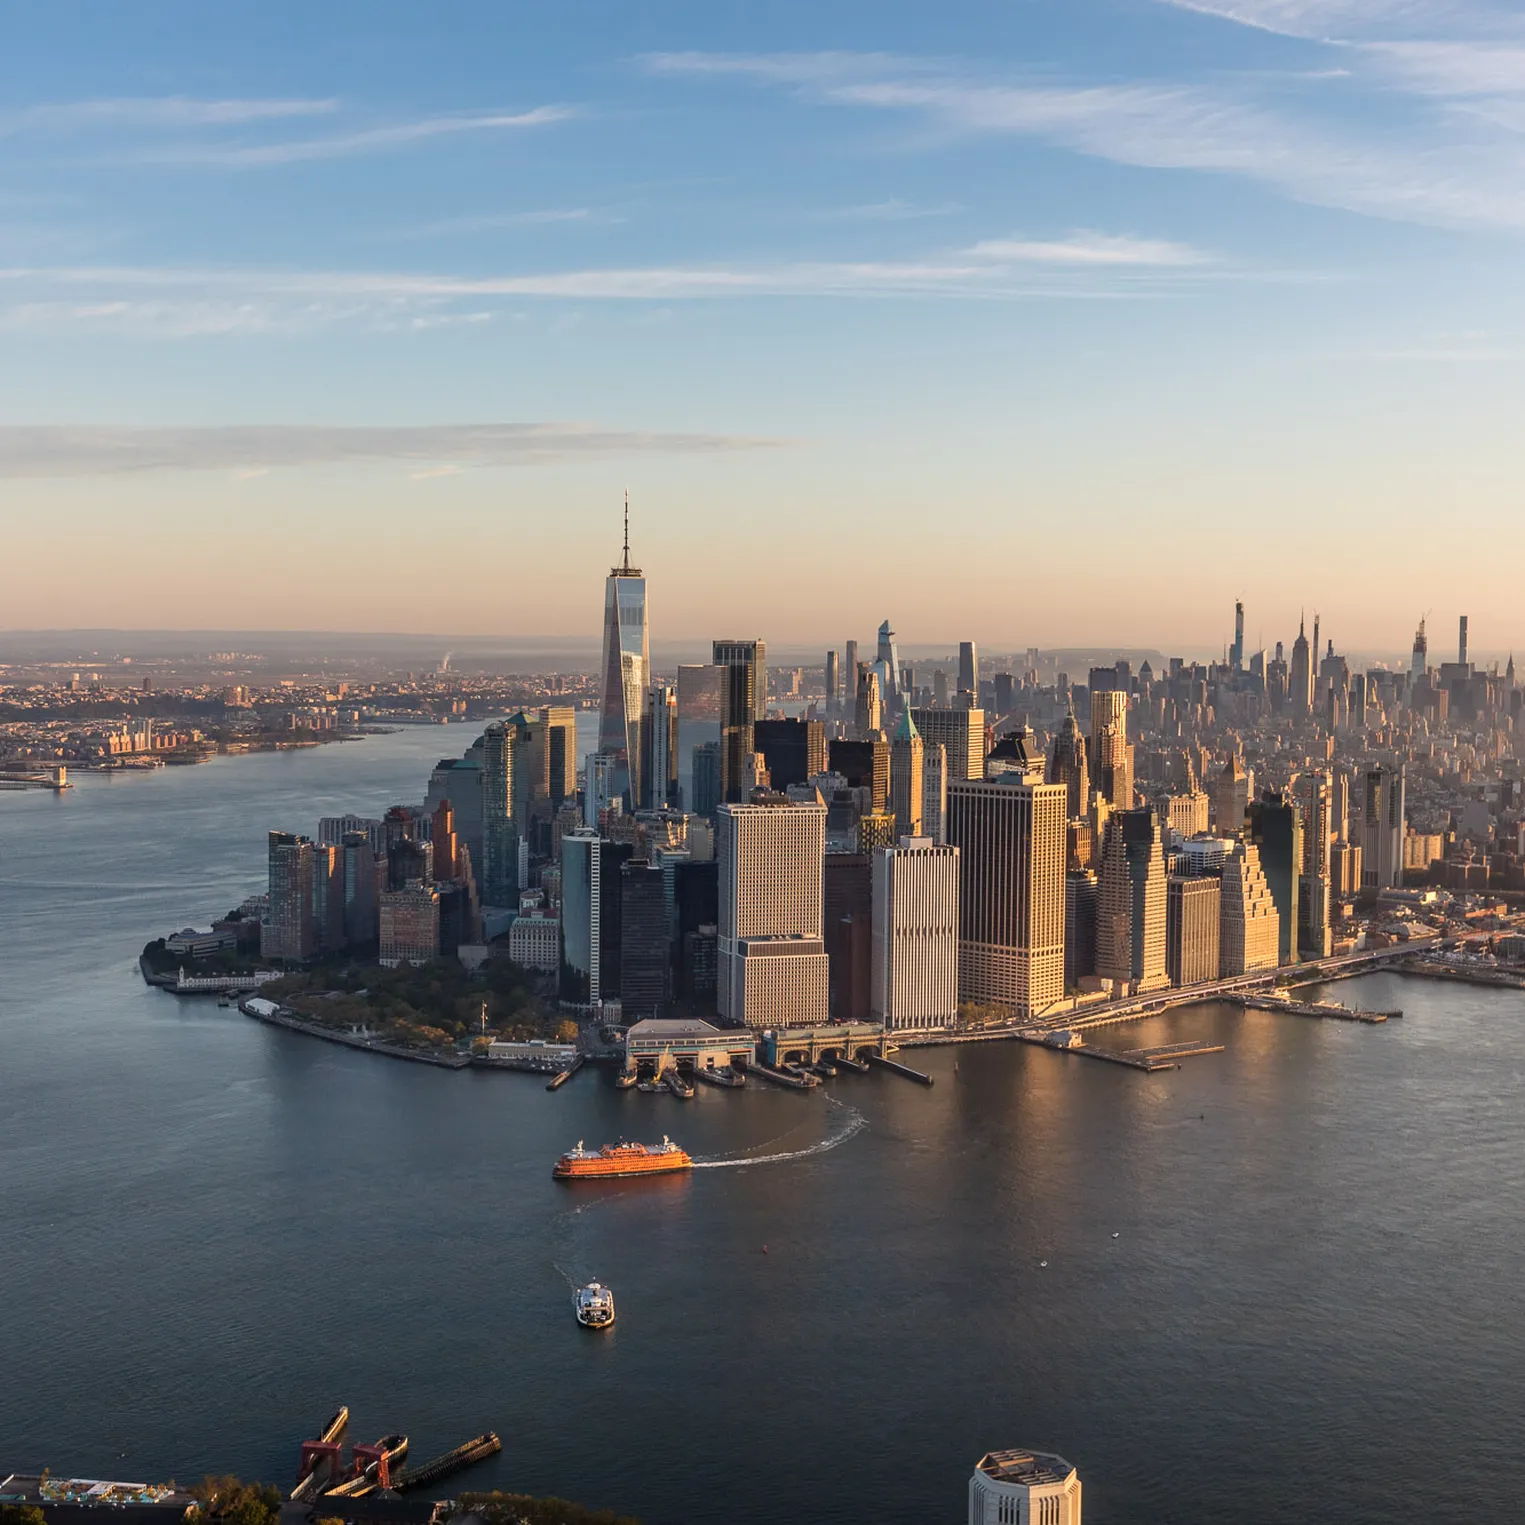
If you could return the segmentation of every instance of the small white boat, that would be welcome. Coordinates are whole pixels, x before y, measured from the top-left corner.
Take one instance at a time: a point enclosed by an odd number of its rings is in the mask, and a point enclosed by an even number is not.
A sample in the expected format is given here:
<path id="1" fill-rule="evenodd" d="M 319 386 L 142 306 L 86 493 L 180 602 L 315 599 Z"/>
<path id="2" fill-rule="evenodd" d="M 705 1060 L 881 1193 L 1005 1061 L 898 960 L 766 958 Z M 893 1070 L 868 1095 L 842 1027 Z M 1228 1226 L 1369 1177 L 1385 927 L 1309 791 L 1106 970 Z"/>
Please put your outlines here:
<path id="1" fill-rule="evenodd" d="M 575 1315 L 580 1325 L 589 1328 L 606 1328 L 612 1325 L 615 1319 L 614 1299 L 611 1291 L 595 1281 L 577 1291 L 574 1300 Z"/>

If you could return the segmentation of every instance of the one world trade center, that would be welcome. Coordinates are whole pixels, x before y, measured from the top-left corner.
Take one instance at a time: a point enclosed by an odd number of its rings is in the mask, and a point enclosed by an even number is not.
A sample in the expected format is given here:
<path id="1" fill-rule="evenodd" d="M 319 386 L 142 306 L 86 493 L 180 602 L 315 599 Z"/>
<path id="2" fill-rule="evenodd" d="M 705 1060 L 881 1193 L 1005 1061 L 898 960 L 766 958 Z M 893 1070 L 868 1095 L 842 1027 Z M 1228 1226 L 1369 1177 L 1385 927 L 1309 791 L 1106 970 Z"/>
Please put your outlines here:
<path id="1" fill-rule="evenodd" d="M 606 584 L 603 636 L 599 750 L 616 758 L 614 791 L 627 792 L 632 805 L 641 800 L 641 732 L 645 690 L 650 669 L 645 579 L 640 569 L 630 565 L 628 493 L 625 508 L 625 533 L 622 565 L 612 568 Z"/>

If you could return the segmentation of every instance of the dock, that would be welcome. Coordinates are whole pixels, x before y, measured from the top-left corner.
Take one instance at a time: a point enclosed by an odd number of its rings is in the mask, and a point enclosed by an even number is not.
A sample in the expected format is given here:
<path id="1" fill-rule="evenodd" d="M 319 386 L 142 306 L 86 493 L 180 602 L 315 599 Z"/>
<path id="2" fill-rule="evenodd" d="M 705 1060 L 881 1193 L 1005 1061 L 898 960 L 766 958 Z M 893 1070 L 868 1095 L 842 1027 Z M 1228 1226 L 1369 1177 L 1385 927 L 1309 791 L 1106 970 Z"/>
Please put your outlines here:
<path id="1" fill-rule="evenodd" d="M 429 1486 L 500 1451 L 503 1445 L 496 1433 L 487 1432 L 418 1467 L 406 1469 L 393 1482 L 392 1487 L 398 1491 Z"/>
<path id="2" fill-rule="evenodd" d="M 844 1070 L 867 1076 L 870 1072 L 870 1066 L 865 1062 L 840 1054 L 833 1054 L 830 1061 L 839 1075 Z"/>
<path id="3" fill-rule="evenodd" d="M 871 1054 L 867 1056 L 869 1065 L 889 1071 L 928 1087 L 934 1084 L 933 1077 L 883 1055 Z"/>
<path id="4" fill-rule="evenodd" d="M 752 1060 L 744 1066 L 744 1074 L 757 1076 L 771 1083 L 797 1090 L 806 1090 L 819 1083 L 813 1076 L 808 1080 L 762 1064 Z"/>
<path id="5" fill-rule="evenodd" d="M 569 1065 L 553 1076 L 546 1086 L 546 1091 L 555 1091 L 570 1080 L 584 1064 L 584 1059 L 580 1056 Z"/>
<path id="6" fill-rule="evenodd" d="M 1402 1010 L 1369 1011 L 1346 1007 L 1335 1003 L 1301 1001 L 1268 995 L 1240 995 L 1227 998 L 1243 1008 L 1318 1018 L 1361 1022 L 1371 1024 L 1381 1023 L 1402 1017 Z"/>
<path id="7" fill-rule="evenodd" d="M 1053 1036 L 1034 1031 L 1020 1035 L 1020 1040 L 1050 1050 L 1104 1061 L 1147 1073 L 1179 1068 L 1181 1059 L 1224 1052 L 1224 1045 L 1200 1041 L 1189 1041 L 1129 1050 L 1120 1050 L 1092 1047 L 1078 1040 L 1078 1034 L 1071 1035 L 1071 1041 L 1053 1041 Z"/>

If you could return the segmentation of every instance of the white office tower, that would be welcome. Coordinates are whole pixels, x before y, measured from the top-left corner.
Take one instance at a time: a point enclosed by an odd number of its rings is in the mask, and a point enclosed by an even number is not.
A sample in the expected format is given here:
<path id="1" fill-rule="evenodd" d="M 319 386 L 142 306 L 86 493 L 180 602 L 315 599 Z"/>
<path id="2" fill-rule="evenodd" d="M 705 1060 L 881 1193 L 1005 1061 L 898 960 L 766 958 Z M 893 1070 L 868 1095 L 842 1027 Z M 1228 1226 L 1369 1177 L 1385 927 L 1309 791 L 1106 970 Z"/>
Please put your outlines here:
<path id="1" fill-rule="evenodd" d="M 937 842 L 946 842 L 948 838 L 948 749 L 940 741 L 924 742 L 921 751 L 921 834 Z"/>
<path id="2" fill-rule="evenodd" d="M 968 1525 L 1081 1525 L 1082 1488 L 1075 1468 L 1056 1454 L 1019 1450 L 1010 1450 L 985 1454 L 978 1463 L 969 1484 Z"/>
<path id="3" fill-rule="evenodd" d="M 893 1031 L 948 1027 L 957 1016 L 959 849 L 938 845 L 924 837 L 904 836 L 896 847 L 882 848 L 874 853 L 872 888 L 871 1007 L 873 1019 Z"/>
<path id="4" fill-rule="evenodd" d="M 717 1004 L 720 1016 L 759 1028 L 825 1023 L 828 1019 L 828 962 L 823 939 L 823 867 L 826 807 L 820 804 L 797 804 L 781 801 L 752 804 L 723 804 L 718 811 L 719 903 Z"/>

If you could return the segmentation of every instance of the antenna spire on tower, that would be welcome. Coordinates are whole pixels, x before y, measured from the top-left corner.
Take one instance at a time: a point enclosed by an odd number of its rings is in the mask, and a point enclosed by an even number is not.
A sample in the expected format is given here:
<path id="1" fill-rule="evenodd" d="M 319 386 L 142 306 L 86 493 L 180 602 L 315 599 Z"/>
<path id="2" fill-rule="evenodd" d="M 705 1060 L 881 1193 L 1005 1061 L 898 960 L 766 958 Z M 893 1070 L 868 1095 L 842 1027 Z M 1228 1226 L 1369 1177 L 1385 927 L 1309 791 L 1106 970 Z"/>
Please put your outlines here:
<path id="1" fill-rule="evenodd" d="M 627 487 L 624 494 L 624 529 L 623 568 L 628 572 L 630 568 L 629 523 L 629 495 Z"/>

